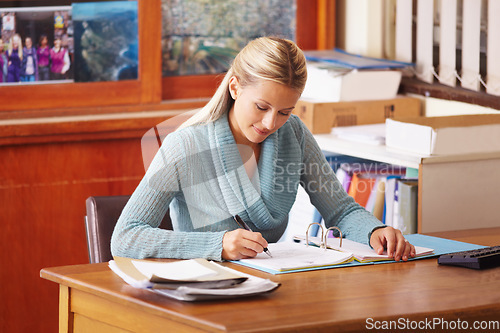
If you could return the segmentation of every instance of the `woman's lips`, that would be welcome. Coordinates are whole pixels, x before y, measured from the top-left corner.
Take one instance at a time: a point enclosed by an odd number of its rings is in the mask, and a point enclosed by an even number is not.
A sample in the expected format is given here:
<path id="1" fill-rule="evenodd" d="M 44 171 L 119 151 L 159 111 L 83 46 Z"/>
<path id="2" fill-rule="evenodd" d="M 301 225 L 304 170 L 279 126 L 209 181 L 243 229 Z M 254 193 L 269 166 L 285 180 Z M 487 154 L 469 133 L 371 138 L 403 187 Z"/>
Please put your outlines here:
<path id="1" fill-rule="evenodd" d="M 264 136 L 269 134 L 269 131 L 265 131 L 261 130 L 254 126 L 253 125 L 254 130 L 260 135 Z"/>

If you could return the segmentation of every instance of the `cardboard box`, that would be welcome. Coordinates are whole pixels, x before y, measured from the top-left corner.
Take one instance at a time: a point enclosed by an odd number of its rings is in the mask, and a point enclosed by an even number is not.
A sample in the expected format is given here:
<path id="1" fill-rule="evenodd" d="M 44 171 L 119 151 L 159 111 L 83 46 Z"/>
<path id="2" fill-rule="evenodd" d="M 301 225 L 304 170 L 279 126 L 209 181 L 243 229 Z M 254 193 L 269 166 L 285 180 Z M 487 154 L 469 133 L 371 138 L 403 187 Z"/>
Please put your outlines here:
<path id="1" fill-rule="evenodd" d="M 422 115 L 421 102 L 418 98 L 399 96 L 393 99 L 364 101 L 340 102 L 316 102 L 303 99 L 299 100 L 293 112 L 303 121 L 313 134 L 330 133 L 333 127 L 342 126 L 349 126 L 380 123 L 384 123 L 386 118 L 403 117 L 416 117 Z"/>
<path id="2" fill-rule="evenodd" d="M 386 146 L 426 155 L 447 155 L 492 152 L 500 152 L 500 114 L 486 114 L 482 115 L 472 115 L 454 116 L 387 119 L 386 124 Z"/>

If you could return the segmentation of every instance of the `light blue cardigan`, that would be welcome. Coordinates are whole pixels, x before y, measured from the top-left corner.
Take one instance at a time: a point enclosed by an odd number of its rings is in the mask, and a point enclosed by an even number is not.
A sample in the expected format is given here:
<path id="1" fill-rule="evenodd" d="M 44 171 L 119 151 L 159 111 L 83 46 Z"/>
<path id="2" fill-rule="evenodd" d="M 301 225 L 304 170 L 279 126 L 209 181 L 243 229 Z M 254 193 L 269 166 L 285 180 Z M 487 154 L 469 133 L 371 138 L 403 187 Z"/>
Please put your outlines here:
<path id="1" fill-rule="evenodd" d="M 205 258 L 213 260 L 221 260 L 223 234 L 238 227 L 232 217 L 236 214 L 240 215 L 254 231 L 259 231 L 268 242 L 277 242 L 287 228 L 287 217 L 294 202 L 299 184 L 304 187 L 312 203 L 325 219 L 327 227 L 336 226 L 342 230 L 344 237 L 367 244 L 372 230 L 383 225 L 370 213 L 356 203 L 343 189 L 310 132 L 297 116 L 292 115 L 280 129 L 268 137 L 262 144 L 256 175 L 250 179 L 243 166 L 242 159 L 225 115 L 215 122 L 186 128 L 172 133 L 167 136 L 145 175 L 121 214 L 112 236 L 111 247 L 112 255 L 136 258 L 156 257 L 161 258 Z M 157 228 L 169 206 L 174 232 Z"/>

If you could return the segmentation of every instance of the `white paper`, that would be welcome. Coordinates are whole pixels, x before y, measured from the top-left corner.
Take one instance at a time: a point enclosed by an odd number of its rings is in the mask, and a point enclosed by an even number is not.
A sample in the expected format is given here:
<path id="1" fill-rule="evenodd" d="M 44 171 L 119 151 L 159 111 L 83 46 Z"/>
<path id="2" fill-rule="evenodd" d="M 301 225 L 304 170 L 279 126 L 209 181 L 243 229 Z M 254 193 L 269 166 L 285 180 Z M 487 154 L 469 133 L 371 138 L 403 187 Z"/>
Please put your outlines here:
<path id="1" fill-rule="evenodd" d="M 391 260 L 394 259 L 387 255 L 386 251 L 379 255 L 376 251 L 369 246 L 369 245 L 356 242 L 346 239 L 342 239 L 342 245 L 340 248 L 340 242 L 339 238 L 328 238 L 327 243 L 328 248 L 348 253 L 353 254 L 356 259 L 361 262 L 366 261 Z M 431 253 L 433 252 L 433 249 L 417 246 L 415 246 L 416 256 L 419 256 Z M 319 244 L 319 238 L 315 237 L 310 237 L 309 241 L 315 244 Z"/>
<path id="2" fill-rule="evenodd" d="M 153 286 L 153 283 L 148 280 L 143 280 L 139 281 L 132 278 L 126 274 L 121 271 L 114 260 L 110 260 L 108 264 L 111 270 L 121 278 L 128 284 L 136 288 L 149 288 Z"/>
<path id="3" fill-rule="evenodd" d="M 332 133 L 336 135 L 341 139 L 352 141 L 359 142 L 376 145 L 385 145 L 385 140 L 386 128 L 385 123 L 376 124 L 362 125 L 353 126 L 333 127 Z"/>
<path id="4" fill-rule="evenodd" d="M 186 281 L 199 279 L 203 277 L 212 276 L 218 273 L 200 264 L 194 260 L 187 260 L 168 263 L 163 262 L 149 262 L 132 260 L 133 265 L 143 274 L 149 278 L 153 275 L 165 279 Z"/>
<path id="5" fill-rule="evenodd" d="M 260 267 L 278 271 L 285 271 L 289 270 L 334 265 L 348 261 L 353 255 L 337 251 L 330 251 L 312 246 L 305 246 L 305 244 L 300 244 L 292 242 L 281 242 L 269 244 L 268 248 L 274 257 L 270 257 L 264 253 L 260 253 L 254 258 L 238 260 L 241 262 L 256 268 Z"/>
<path id="6" fill-rule="evenodd" d="M 279 287 L 279 283 L 274 282 L 270 280 L 257 277 L 234 270 L 226 267 L 220 266 L 223 270 L 227 270 L 233 274 L 249 278 L 247 280 L 237 285 L 230 288 L 214 289 L 205 289 L 182 286 L 174 290 L 168 289 L 148 289 L 155 293 L 170 297 L 178 300 L 189 301 L 193 301 L 211 299 L 221 299 L 233 297 L 241 297 L 265 293 L 273 290 Z M 108 265 L 112 271 L 122 278 L 125 282 L 134 287 L 143 289 L 148 288 L 152 288 L 154 284 L 146 280 L 142 281 L 136 281 L 121 271 L 114 261 L 115 260 L 111 260 Z M 187 261 L 179 261 L 183 262 Z"/>

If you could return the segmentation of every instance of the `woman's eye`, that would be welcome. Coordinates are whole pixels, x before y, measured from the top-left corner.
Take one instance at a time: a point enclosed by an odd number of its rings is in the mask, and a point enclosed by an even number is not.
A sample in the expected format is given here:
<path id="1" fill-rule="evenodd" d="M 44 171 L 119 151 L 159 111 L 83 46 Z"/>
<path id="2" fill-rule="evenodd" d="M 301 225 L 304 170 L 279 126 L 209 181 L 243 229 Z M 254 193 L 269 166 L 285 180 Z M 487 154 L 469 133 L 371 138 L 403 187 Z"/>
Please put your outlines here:
<path id="1" fill-rule="evenodd" d="M 284 116 L 288 116 L 292 113 L 290 112 L 278 112 L 282 115 Z"/>
<path id="2" fill-rule="evenodd" d="M 267 108 L 258 104 L 256 104 L 256 106 L 259 110 L 263 111 L 267 110 Z"/>

